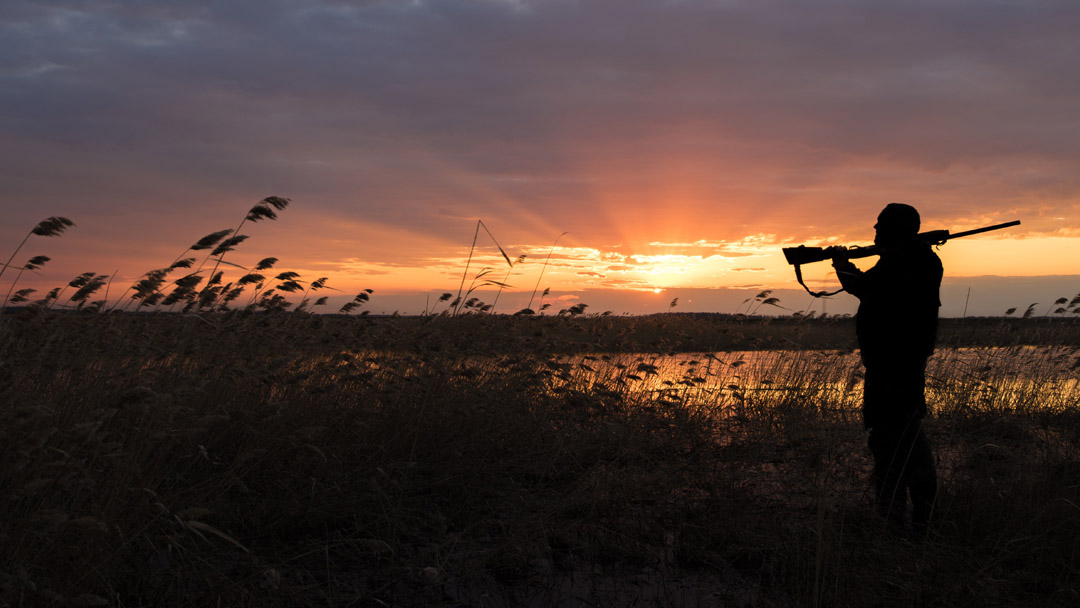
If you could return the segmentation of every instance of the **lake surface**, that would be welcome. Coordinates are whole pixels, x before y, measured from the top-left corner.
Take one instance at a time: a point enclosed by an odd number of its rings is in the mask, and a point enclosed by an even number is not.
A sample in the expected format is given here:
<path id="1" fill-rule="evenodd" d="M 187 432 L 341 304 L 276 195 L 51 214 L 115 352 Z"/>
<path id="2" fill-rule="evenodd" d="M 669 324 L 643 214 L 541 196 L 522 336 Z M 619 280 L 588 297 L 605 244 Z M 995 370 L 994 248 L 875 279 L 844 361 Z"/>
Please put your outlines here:
<path id="1" fill-rule="evenodd" d="M 655 400 L 672 404 L 713 407 L 779 404 L 789 400 L 812 401 L 825 408 L 852 408 L 861 405 L 863 370 L 858 351 L 785 351 L 775 350 L 665 355 L 643 354 L 570 356 L 559 360 L 576 374 L 583 374 L 596 388 L 627 393 L 644 400 Z M 1080 365 L 1080 348 L 1023 347 L 939 349 L 930 360 L 927 371 L 927 402 L 952 407 L 1013 410 L 1022 409 L 1059 410 L 1080 407 L 1077 370 Z"/>

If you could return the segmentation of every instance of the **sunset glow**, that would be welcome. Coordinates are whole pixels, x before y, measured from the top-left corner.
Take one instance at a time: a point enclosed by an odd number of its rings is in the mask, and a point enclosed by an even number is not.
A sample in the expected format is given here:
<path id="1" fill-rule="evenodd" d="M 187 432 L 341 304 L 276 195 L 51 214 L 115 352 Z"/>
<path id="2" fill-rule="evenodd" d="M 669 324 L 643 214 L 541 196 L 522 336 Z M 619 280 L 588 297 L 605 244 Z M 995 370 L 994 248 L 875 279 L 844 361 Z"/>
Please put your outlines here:
<path id="1" fill-rule="evenodd" d="M 750 292 L 771 288 L 798 309 L 809 307 L 779 249 L 791 245 L 869 244 L 877 212 L 889 201 L 909 202 L 922 211 L 924 228 L 957 231 L 1019 218 L 1020 227 L 949 243 L 940 250 L 948 282 L 968 291 L 976 277 L 1044 277 L 1015 285 L 1016 299 L 1047 299 L 1080 291 L 1080 95 L 1080 9 L 1066 3 L 1039 4 L 1017 17 L 1009 3 L 829 4 L 634 0 L 345 2 L 315 0 L 230 10 L 202 1 L 152 9 L 130 1 L 65 7 L 16 0 L 0 10 L 6 61 L 0 66 L 5 203 L 0 238 L 4 259 L 37 221 L 57 214 L 78 224 L 60 239 L 31 239 L 24 253 L 53 259 L 18 283 L 42 293 L 87 270 L 114 276 L 111 297 L 209 232 L 236 226 L 251 204 L 270 194 L 293 199 L 279 219 L 244 226 L 248 238 L 227 260 L 244 268 L 269 255 L 306 281 L 328 276 L 331 306 L 361 289 L 374 289 L 373 311 L 424 312 L 440 294 L 469 290 L 508 313 L 550 289 L 546 302 L 587 302 L 619 312 L 662 312 L 682 290 L 716 290 L 712 297 L 682 295 L 677 309 L 727 312 Z M 1009 290 L 995 282 L 978 301 L 987 315 L 1011 306 Z M 835 284 L 827 263 L 805 268 L 814 285 Z M 285 31 L 291 44 L 265 45 Z"/>

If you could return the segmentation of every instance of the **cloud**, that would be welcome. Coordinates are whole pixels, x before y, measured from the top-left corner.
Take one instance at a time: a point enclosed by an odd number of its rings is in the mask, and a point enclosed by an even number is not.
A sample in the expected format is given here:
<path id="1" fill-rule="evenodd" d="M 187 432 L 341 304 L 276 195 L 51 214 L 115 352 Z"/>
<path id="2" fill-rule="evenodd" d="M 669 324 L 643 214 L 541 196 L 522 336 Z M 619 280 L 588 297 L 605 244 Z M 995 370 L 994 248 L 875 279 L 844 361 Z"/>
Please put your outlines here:
<path id="1" fill-rule="evenodd" d="M 352 255 L 400 266 L 422 264 L 417 257 L 457 258 L 481 217 L 503 243 L 530 243 L 530 262 L 545 255 L 562 231 L 576 253 L 555 250 L 552 267 L 584 265 L 588 249 L 617 267 L 652 244 L 689 256 L 742 256 L 756 251 L 745 235 L 770 234 L 800 243 L 812 237 L 868 240 L 876 211 L 892 199 L 915 203 L 934 227 L 959 229 L 1023 216 L 1025 231 L 1069 233 L 1080 229 L 1080 78 L 1080 6 L 1066 0 L 986 3 L 980 0 L 810 3 L 692 0 L 507 0 L 261 1 L 160 3 L 10 0 L 0 10 L 0 184 L 5 190 L 7 225 L 31 225 L 42 210 L 101 219 L 108 238 L 119 239 L 122 222 L 133 249 L 152 246 L 137 239 L 163 221 L 187 239 L 268 194 L 289 196 L 323 220 L 327 231 L 363 224 L 372 231 Z M 292 236 L 297 252 L 321 248 L 313 231 Z M 432 255 L 399 246 L 402 235 L 431 244 Z"/>

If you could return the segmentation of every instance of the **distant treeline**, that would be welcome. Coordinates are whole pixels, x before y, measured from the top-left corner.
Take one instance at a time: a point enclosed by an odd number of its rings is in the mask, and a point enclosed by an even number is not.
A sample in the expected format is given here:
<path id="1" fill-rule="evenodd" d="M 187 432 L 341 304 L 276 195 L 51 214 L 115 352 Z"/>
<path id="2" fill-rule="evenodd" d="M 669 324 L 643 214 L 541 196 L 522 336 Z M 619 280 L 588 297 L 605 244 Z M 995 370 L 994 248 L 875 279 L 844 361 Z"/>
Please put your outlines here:
<path id="1" fill-rule="evenodd" d="M 564 354 L 637 352 L 658 354 L 752 350 L 856 349 L 854 318 L 769 317 L 699 313 L 673 313 L 642 316 L 517 316 L 480 314 L 456 316 L 353 316 L 235 311 L 205 315 L 162 313 L 121 313 L 103 314 L 51 311 L 30 307 L 23 309 L 8 309 L 2 324 L 37 325 L 44 333 L 65 332 L 132 331 L 156 335 L 185 335 L 195 341 L 219 339 L 223 333 L 241 331 L 250 339 L 273 341 L 280 331 L 290 334 L 278 347 L 323 352 L 334 347 L 404 352 L 446 351 L 471 356 L 518 354 Z M 1041 317 L 1026 318 L 970 317 L 965 319 L 941 318 L 938 342 L 940 349 L 985 346 L 1080 346 L 1080 319 Z"/>

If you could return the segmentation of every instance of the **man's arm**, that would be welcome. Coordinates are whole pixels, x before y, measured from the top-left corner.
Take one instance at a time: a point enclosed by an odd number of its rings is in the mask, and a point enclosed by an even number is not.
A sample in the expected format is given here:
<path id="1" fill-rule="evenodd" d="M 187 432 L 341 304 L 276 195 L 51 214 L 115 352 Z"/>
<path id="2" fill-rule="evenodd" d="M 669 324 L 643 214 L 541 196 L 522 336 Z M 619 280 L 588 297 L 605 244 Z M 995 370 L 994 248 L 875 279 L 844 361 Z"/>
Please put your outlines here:
<path id="1" fill-rule="evenodd" d="M 846 254 L 847 250 L 843 247 L 831 247 L 829 249 L 832 254 L 832 264 L 836 272 L 838 278 L 845 291 L 859 298 L 864 290 L 864 286 L 866 281 L 864 272 L 859 269 L 848 259 Z"/>

